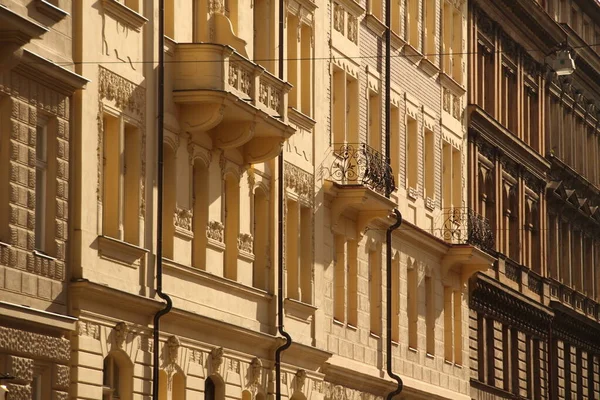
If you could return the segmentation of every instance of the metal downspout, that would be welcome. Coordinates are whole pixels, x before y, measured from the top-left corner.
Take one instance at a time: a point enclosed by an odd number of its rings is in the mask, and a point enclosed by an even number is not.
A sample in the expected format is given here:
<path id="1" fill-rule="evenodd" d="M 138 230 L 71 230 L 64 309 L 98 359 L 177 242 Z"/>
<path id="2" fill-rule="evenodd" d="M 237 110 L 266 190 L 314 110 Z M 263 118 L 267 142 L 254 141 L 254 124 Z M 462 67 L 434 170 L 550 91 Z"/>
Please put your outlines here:
<path id="1" fill-rule="evenodd" d="M 152 395 L 153 400 L 158 400 L 159 376 L 159 326 L 160 318 L 169 312 L 172 307 L 172 300 L 168 295 L 162 292 L 162 271 L 163 223 L 162 219 L 163 207 L 163 185 L 164 173 L 163 169 L 164 159 L 163 153 L 164 127 L 164 0 L 158 0 L 159 7 L 158 20 L 158 59 L 157 78 L 158 82 L 157 127 L 157 208 L 156 282 L 156 294 L 162 299 L 166 301 L 166 307 L 156 313 L 154 317 L 153 336 L 154 349 L 153 356 L 153 364 Z"/>
<path id="2" fill-rule="evenodd" d="M 284 220 L 283 208 L 284 204 L 284 150 L 282 146 L 281 152 L 278 158 L 278 192 L 279 196 L 278 201 L 278 253 L 277 257 L 278 279 L 277 306 L 277 326 L 279 334 L 285 338 L 285 343 L 278 347 L 275 352 L 275 390 L 276 400 L 281 400 L 281 358 L 282 352 L 289 348 L 292 343 L 292 337 L 284 330 L 283 297 L 283 250 L 284 242 L 283 238 Z M 278 66 L 278 75 L 279 79 L 284 80 L 284 13 L 284 8 L 285 4 L 284 0 L 279 0 L 279 43 Z"/>
<path id="3" fill-rule="evenodd" d="M 387 325 L 386 334 L 387 370 L 388 376 L 397 382 L 397 388 L 387 395 L 387 400 L 391 400 L 395 396 L 401 392 L 403 388 L 403 382 L 401 378 L 393 372 L 392 345 L 392 294 L 392 232 L 400 227 L 402 220 L 402 214 L 396 209 L 393 210 L 397 221 L 387 229 L 386 236 L 386 298 L 387 304 L 386 327 Z"/>
<path id="4" fill-rule="evenodd" d="M 386 327 L 386 334 L 387 372 L 388 376 L 397 382 L 397 389 L 387 394 L 387 400 L 391 400 L 403 390 L 403 382 L 401 378 L 393 372 L 392 343 L 392 241 L 392 232 L 400 227 L 402 220 L 402 214 L 396 209 L 393 210 L 397 221 L 387 229 L 386 236 L 386 300 L 387 304 Z M 391 108 L 391 6 L 392 0 L 386 0 L 385 27 L 386 25 L 385 36 L 385 121 L 385 154 L 386 162 L 390 163 L 390 142 L 391 120 L 390 116 Z M 386 188 L 386 197 L 389 197 L 390 194 Z"/>

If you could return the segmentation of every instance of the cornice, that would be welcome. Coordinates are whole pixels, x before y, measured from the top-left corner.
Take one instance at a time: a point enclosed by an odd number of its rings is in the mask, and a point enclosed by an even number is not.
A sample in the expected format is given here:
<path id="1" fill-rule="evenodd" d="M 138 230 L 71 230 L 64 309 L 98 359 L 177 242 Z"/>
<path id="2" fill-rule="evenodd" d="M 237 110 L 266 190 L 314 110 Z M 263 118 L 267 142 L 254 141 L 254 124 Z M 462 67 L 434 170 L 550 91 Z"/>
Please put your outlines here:
<path id="1" fill-rule="evenodd" d="M 334 354 L 323 366 L 321 372 L 325 373 L 325 380 L 337 384 L 342 384 L 347 387 L 358 390 L 378 395 L 384 395 L 395 388 L 396 383 L 390 379 L 377 368 L 373 366 L 368 365 Z"/>
<path id="2" fill-rule="evenodd" d="M 476 132 L 487 142 L 491 145 L 498 148 L 504 155 L 511 159 L 516 163 L 524 167 L 537 178 L 544 180 L 547 172 L 550 168 L 550 162 L 541 155 L 535 151 L 497 121 L 477 104 L 469 104 L 467 110 L 469 121 L 469 129 Z"/>
<path id="3" fill-rule="evenodd" d="M 49 29 L 29 19 L 24 17 L 8 8 L 7 6 L 0 4 L 0 32 L 11 31 L 18 31 L 29 37 L 27 41 L 36 38 L 48 31 Z"/>
<path id="4" fill-rule="evenodd" d="M 556 301 L 551 301 L 550 306 L 555 312 L 555 317 L 553 320 L 552 328 L 554 336 L 562 339 L 570 343 L 595 352 L 600 352 L 600 324 L 584 316 Z"/>
<path id="5" fill-rule="evenodd" d="M 23 55 L 20 64 L 14 68 L 17 72 L 43 85 L 53 89 L 65 95 L 69 96 L 73 94 L 76 90 L 85 88 L 89 80 L 63 67 L 48 59 L 44 58 L 29 50 L 24 49 Z"/>
<path id="6" fill-rule="evenodd" d="M 144 25 L 148 20 L 144 17 L 135 11 L 115 0 L 102 0 L 103 7 L 105 12 L 109 15 L 116 19 L 120 22 L 130 27 L 135 31 L 139 32 Z"/>

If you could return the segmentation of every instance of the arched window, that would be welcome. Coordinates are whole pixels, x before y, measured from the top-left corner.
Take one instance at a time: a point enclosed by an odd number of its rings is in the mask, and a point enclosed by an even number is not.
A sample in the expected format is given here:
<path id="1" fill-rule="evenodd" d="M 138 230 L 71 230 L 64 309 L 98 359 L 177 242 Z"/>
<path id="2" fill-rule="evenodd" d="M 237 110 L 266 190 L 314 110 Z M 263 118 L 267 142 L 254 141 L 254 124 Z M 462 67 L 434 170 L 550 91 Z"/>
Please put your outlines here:
<path id="1" fill-rule="evenodd" d="M 185 400 L 185 379 L 184 375 L 180 372 L 174 374 L 172 384 L 172 393 L 171 400 Z"/>
<path id="2" fill-rule="evenodd" d="M 193 245 L 193 266 L 200 269 L 206 270 L 206 245 L 207 243 L 206 230 L 208 222 L 208 191 L 209 179 L 208 170 L 201 162 L 195 161 L 193 169 L 193 230 L 194 234 Z"/>
<path id="3" fill-rule="evenodd" d="M 164 146 L 164 164 L 163 169 L 164 173 L 163 210 L 162 216 L 163 220 L 163 256 L 166 258 L 173 259 L 174 237 L 175 227 L 173 217 L 176 206 L 176 159 L 175 152 L 168 146 Z"/>
<path id="4" fill-rule="evenodd" d="M 254 194 L 254 238 L 253 251 L 255 255 L 253 277 L 253 286 L 262 290 L 268 290 L 268 281 L 266 265 L 269 257 L 269 202 L 267 194 L 263 188 L 257 188 Z"/>
<path id="5" fill-rule="evenodd" d="M 104 359 L 103 372 L 103 400 L 130 400 L 132 397 L 132 367 L 125 358 L 125 356 L 118 353 L 111 353 Z"/>
<path id="6" fill-rule="evenodd" d="M 232 174 L 226 174 L 224 184 L 224 198 L 225 244 L 224 276 L 229 279 L 237 281 L 238 240 L 239 228 L 239 213 L 240 197 L 239 182 L 236 176 Z"/>
<path id="7" fill-rule="evenodd" d="M 223 380 L 217 375 L 213 375 L 206 378 L 205 383 L 205 395 L 204 400 L 225 400 L 225 392 L 224 388 L 225 386 Z"/>
<path id="8" fill-rule="evenodd" d="M 205 399 L 203 400 L 216 400 L 216 390 L 215 385 L 213 381 L 209 376 L 205 381 Z"/>

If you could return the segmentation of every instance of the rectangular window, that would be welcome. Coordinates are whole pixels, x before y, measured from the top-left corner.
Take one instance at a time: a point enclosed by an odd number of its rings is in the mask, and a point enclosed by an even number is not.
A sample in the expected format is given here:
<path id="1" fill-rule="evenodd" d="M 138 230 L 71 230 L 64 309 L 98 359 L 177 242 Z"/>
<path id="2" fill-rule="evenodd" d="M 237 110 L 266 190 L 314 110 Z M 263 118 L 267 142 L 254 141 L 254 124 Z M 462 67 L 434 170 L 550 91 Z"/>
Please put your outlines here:
<path id="1" fill-rule="evenodd" d="M 299 66 L 299 40 L 297 32 L 299 23 L 298 19 L 295 15 L 288 13 L 287 18 L 287 80 L 293 86 L 289 93 L 288 98 L 289 106 L 299 110 L 300 108 L 300 103 L 299 96 L 300 98 L 299 76 L 300 71 Z"/>
<path id="2" fill-rule="evenodd" d="M 287 277 L 287 297 L 295 300 L 300 301 L 300 287 L 299 274 L 300 270 L 299 265 L 299 255 L 298 240 L 300 231 L 299 218 L 300 207 L 298 202 L 288 199 L 285 216 L 286 235 L 285 242 L 286 245 L 285 258 Z"/>
<path id="3" fill-rule="evenodd" d="M 425 129 L 424 139 L 425 145 L 424 154 L 425 162 L 425 166 L 424 170 L 425 174 L 425 197 L 431 199 L 435 199 L 435 139 L 434 132 L 428 129 Z"/>
<path id="4" fill-rule="evenodd" d="M 303 24 L 301 28 L 300 53 L 301 63 L 300 61 L 301 77 L 301 95 L 300 93 L 301 109 L 302 113 L 308 116 L 312 116 L 312 108 L 313 102 L 312 98 L 313 76 L 313 30 L 309 25 Z"/>
<path id="5" fill-rule="evenodd" d="M 400 279 L 400 261 L 397 255 L 392 261 L 392 281 L 391 283 L 392 301 L 391 305 L 392 309 L 392 319 L 391 323 L 392 327 L 392 333 L 391 337 L 394 342 L 399 343 L 399 326 L 400 304 L 400 295 L 399 291 Z"/>
<path id="6" fill-rule="evenodd" d="M 335 235 L 334 243 L 335 247 L 334 260 L 334 314 L 333 316 L 336 321 L 343 323 L 346 321 L 345 315 L 346 289 L 346 241 L 344 235 Z"/>
<path id="7" fill-rule="evenodd" d="M 382 285 L 381 280 L 381 264 L 380 256 L 381 250 L 379 245 L 377 248 L 370 251 L 368 255 L 369 264 L 370 294 L 369 298 L 370 302 L 370 330 L 373 335 L 381 336 L 382 316 L 381 311 L 382 307 L 381 296 Z"/>
<path id="8" fill-rule="evenodd" d="M 452 78 L 457 82 L 462 84 L 462 64 L 463 60 L 462 37 L 462 14 L 454 8 L 452 18 Z"/>
<path id="9" fill-rule="evenodd" d="M 418 282 L 417 269 L 415 265 L 412 265 L 407 271 L 407 296 L 408 308 L 407 312 L 408 316 L 408 335 L 409 347 L 413 349 L 418 349 L 418 331 L 417 333 L 418 325 Z"/>
<path id="10" fill-rule="evenodd" d="M 391 106 L 390 118 L 391 120 L 390 147 L 391 148 L 390 155 L 390 161 L 393 174 L 395 182 L 399 182 L 400 164 L 400 118 L 399 107 Z"/>
<path id="11" fill-rule="evenodd" d="M 42 252 L 46 252 L 46 212 L 48 199 L 47 196 L 47 175 L 48 169 L 47 146 L 47 120 L 41 120 L 36 128 L 36 178 L 35 197 L 36 201 L 35 208 L 35 249 Z"/>
<path id="12" fill-rule="evenodd" d="M 435 44 L 436 36 L 436 0 L 425 0 L 423 4 L 424 4 L 425 34 L 424 51 L 423 51 L 427 58 L 433 62 L 437 53 Z"/>
<path id="13" fill-rule="evenodd" d="M 34 364 L 33 371 L 33 375 L 31 385 L 31 396 L 32 400 L 50 400 L 52 392 L 51 389 L 51 378 L 50 374 L 51 370 L 49 365 L 45 364 Z"/>
<path id="14" fill-rule="evenodd" d="M 407 7 L 406 20 L 408 39 L 408 43 L 414 48 L 418 50 L 419 48 L 419 34 L 420 30 L 419 25 L 420 18 L 419 17 L 419 5 L 420 1 L 416 0 L 407 0 Z"/>
<path id="15" fill-rule="evenodd" d="M 408 152 L 406 169 L 407 173 L 407 188 L 418 189 L 418 167 L 419 163 L 418 154 L 419 145 L 418 124 L 416 120 L 408 116 L 406 125 L 407 133 L 407 152 Z"/>
<path id="16" fill-rule="evenodd" d="M 104 134 L 103 163 L 103 234 L 110 237 L 136 245 L 139 243 L 139 218 L 141 165 L 140 158 L 144 155 L 140 154 L 140 145 L 139 130 L 133 125 L 125 122 L 119 117 L 105 114 L 103 120 Z"/>
<path id="17" fill-rule="evenodd" d="M 445 141 L 444 140 L 442 148 L 442 207 L 447 209 L 452 207 L 452 152 L 453 152 L 451 144 Z"/>
<path id="18" fill-rule="evenodd" d="M 369 92 L 369 120 L 368 141 L 368 145 L 376 151 L 381 151 L 381 122 L 380 101 L 380 97 L 378 93 L 373 92 Z"/>
<path id="19" fill-rule="evenodd" d="M 355 240 L 349 240 L 347 243 L 347 250 L 348 258 L 347 262 L 348 266 L 347 283 L 348 281 L 347 296 L 347 321 L 349 326 L 358 327 L 358 265 L 357 267 L 358 260 L 358 242 Z"/>
<path id="20" fill-rule="evenodd" d="M 299 255 L 300 275 L 299 279 L 300 283 L 300 298 L 303 303 L 308 304 L 312 304 L 312 283 L 313 279 L 312 272 L 313 259 L 312 242 L 312 227 L 313 223 L 312 218 L 312 210 L 310 207 L 302 206 L 300 208 L 300 243 L 299 243 L 301 251 L 299 251 Z"/>
<path id="21" fill-rule="evenodd" d="M 356 79 L 346 74 L 342 69 L 334 68 L 332 83 L 332 107 L 333 111 L 332 115 L 333 137 L 335 144 L 350 143 L 358 143 L 358 83 Z"/>
<path id="22" fill-rule="evenodd" d="M 446 361 L 453 362 L 454 352 L 454 326 L 453 322 L 454 318 L 453 295 L 453 291 L 451 287 L 444 287 L 444 356 Z"/>
<path id="23" fill-rule="evenodd" d="M 266 0 L 255 0 L 253 10 L 254 33 L 253 58 L 254 62 L 266 68 L 272 74 L 276 74 L 275 61 L 273 54 L 275 46 L 274 41 L 275 32 L 273 20 L 274 16 L 273 9 L 273 2 Z M 290 57 L 288 47 L 288 60 Z"/>
<path id="24" fill-rule="evenodd" d="M 435 296 L 432 279 L 430 276 L 425 277 L 426 307 L 426 348 L 427 354 L 434 355 L 435 353 L 435 317 L 436 313 Z"/>
<path id="25" fill-rule="evenodd" d="M 381 0 L 369 0 L 370 10 L 371 14 L 381 21 L 383 21 L 383 17 L 382 15 L 383 9 L 382 5 Z"/>
<path id="26" fill-rule="evenodd" d="M 454 363 L 458 365 L 462 365 L 463 359 L 462 354 L 463 350 L 463 346 L 462 323 L 462 294 L 460 290 L 458 290 L 453 292 L 453 299 L 454 313 L 453 317 L 454 351 Z"/>
<path id="27" fill-rule="evenodd" d="M 442 69 L 446 74 L 451 75 L 452 73 L 452 55 L 453 51 L 452 47 L 453 43 L 452 37 L 453 33 L 453 11 L 454 7 L 450 2 L 444 1 L 443 12 L 443 27 L 442 50 Z"/>

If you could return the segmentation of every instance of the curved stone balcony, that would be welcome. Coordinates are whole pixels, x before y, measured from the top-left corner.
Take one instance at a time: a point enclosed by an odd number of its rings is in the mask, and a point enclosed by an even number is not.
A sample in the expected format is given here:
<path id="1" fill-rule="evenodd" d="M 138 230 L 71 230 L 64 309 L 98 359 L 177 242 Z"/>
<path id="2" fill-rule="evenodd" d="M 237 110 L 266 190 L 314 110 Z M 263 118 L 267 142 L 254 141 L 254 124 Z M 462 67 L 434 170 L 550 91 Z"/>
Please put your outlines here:
<path id="1" fill-rule="evenodd" d="M 253 163 L 262 162 L 273 158 L 279 154 L 283 142 L 296 131 L 288 125 L 287 110 L 287 96 L 292 86 L 269 73 L 262 67 L 247 59 L 230 46 L 210 43 L 181 43 L 176 45 L 173 81 L 173 96 L 181 111 L 180 118 L 186 131 L 201 135 L 207 134 L 212 146 L 223 149 L 238 149 L 244 158 L 244 162 Z"/>

